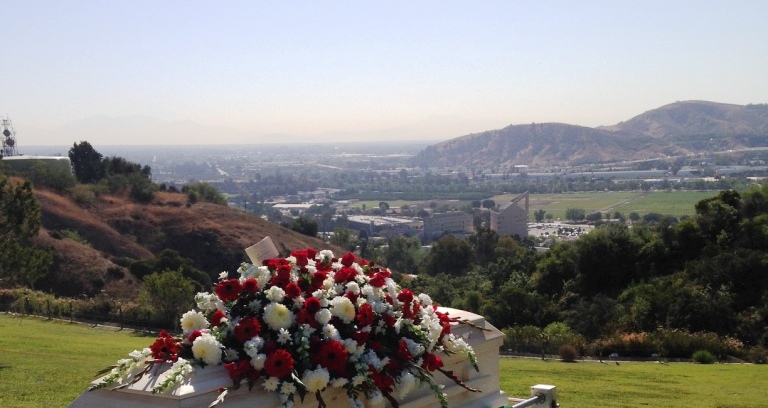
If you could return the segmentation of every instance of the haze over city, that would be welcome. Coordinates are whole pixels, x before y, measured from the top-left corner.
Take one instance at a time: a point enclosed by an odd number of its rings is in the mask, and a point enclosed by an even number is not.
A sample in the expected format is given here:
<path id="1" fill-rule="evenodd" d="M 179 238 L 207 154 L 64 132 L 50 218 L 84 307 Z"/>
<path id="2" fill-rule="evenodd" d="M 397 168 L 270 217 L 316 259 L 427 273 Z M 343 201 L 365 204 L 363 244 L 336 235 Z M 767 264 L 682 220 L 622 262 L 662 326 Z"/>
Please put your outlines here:
<path id="1" fill-rule="evenodd" d="M 242 2 L 222 3 L 166 1 L 98 2 L 3 1 L 0 113 L 13 121 L 22 151 L 24 145 L 69 145 L 85 139 L 96 145 L 219 144 L 393 140 L 445 140 L 471 133 L 529 122 L 559 122 L 587 126 L 612 125 L 643 112 L 678 100 L 706 100 L 733 104 L 768 103 L 768 54 L 764 53 L 767 31 L 768 1 L 700 1 L 556 2 L 552 1 L 410 2 Z"/>

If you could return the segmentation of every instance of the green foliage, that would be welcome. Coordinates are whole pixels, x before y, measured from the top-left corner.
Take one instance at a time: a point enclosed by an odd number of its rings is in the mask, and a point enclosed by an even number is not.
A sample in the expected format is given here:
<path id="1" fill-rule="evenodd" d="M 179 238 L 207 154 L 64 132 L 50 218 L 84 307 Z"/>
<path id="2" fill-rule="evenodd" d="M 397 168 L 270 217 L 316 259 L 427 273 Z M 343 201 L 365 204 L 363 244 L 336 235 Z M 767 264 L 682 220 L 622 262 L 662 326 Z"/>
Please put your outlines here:
<path id="1" fill-rule="evenodd" d="M 312 237 L 316 237 L 319 230 L 318 222 L 305 216 L 300 216 L 292 221 L 289 225 L 283 225 L 292 230 L 300 233 L 304 235 Z"/>
<path id="2" fill-rule="evenodd" d="M 194 183 L 188 184 L 182 187 L 182 192 L 188 194 L 188 201 L 193 204 L 200 200 L 220 205 L 227 205 L 227 199 L 221 192 L 209 183 L 201 182 Z"/>
<path id="3" fill-rule="evenodd" d="M 573 221 L 580 221 L 585 219 L 585 210 L 580 208 L 570 208 L 566 209 L 565 214 L 566 219 Z"/>
<path id="4" fill-rule="evenodd" d="M 0 255 L 0 278 L 11 284 L 17 284 L 31 286 L 40 278 L 46 274 L 52 261 L 52 255 L 50 251 L 36 248 L 30 241 L 39 233 L 41 225 L 39 204 L 35 198 L 29 181 L 14 185 L 5 178 L 0 176 Z"/>
<path id="5" fill-rule="evenodd" d="M 559 347 L 558 352 L 560 359 L 564 362 L 575 362 L 579 355 L 578 352 L 574 346 L 568 344 L 564 344 Z"/>
<path id="6" fill-rule="evenodd" d="M 716 357 L 710 352 L 706 350 L 699 350 L 694 352 L 691 358 L 694 362 L 702 364 L 711 364 L 716 361 Z"/>
<path id="7" fill-rule="evenodd" d="M 144 277 L 139 298 L 142 303 L 151 305 L 153 313 L 162 323 L 166 327 L 177 327 L 179 318 L 181 314 L 193 306 L 193 299 L 195 292 L 195 286 L 185 278 L 181 271 L 175 271 L 167 270 L 159 273 L 156 272 Z"/>
<path id="8" fill-rule="evenodd" d="M 75 143 L 68 153 L 71 162 L 77 179 L 80 183 L 92 183 L 97 182 L 103 178 L 105 173 L 102 163 L 102 155 L 95 150 L 86 140 L 79 143 Z"/>
<path id="9" fill-rule="evenodd" d="M 471 246 L 467 241 L 458 239 L 452 235 L 445 235 L 433 244 L 431 249 L 424 261 L 424 272 L 432 276 L 442 273 L 450 275 L 458 275 L 465 274 L 469 269 L 474 259 L 473 251 Z"/>
<path id="10" fill-rule="evenodd" d="M 194 262 L 190 259 L 181 256 L 179 252 L 169 249 L 164 249 L 156 258 L 149 259 L 132 262 L 129 266 L 129 270 L 136 278 L 141 279 L 156 271 L 172 270 L 181 272 L 183 276 L 193 282 L 197 291 L 209 290 L 212 286 L 211 278 L 204 272 L 195 267 Z"/>

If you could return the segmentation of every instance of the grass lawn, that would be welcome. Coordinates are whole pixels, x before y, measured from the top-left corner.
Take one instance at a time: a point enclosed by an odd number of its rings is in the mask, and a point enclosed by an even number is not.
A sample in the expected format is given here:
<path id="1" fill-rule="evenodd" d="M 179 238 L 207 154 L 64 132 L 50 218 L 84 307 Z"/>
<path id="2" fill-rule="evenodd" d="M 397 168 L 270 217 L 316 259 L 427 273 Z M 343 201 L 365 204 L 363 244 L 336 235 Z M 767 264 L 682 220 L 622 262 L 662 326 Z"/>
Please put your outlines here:
<path id="1" fill-rule="evenodd" d="M 532 359 L 502 358 L 501 363 L 501 388 L 511 396 L 528 398 L 531 386 L 537 384 L 552 384 L 558 387 L 558 400 L 562 407 L 708 407 L 764 407 L 768 405 L 768 365 L 700 365 L 684 363 L 668 364 L 622 362 L 620 366 L 590 362 L 565 363 Z M 132 350 L 148 346 L 155 339 L 111 328 L 100 327 L 0 314 L 0 384 L 0 408 L 65 407 L 84 391 L 96 372 L 124 357 Z"/>
<path id="2" fill-rule="evenodd" d="M 702 408 L 737 407 L 768 407 L 768 365 L 713 364 L 709 365 L 682 363 L 663 364 L 648 362 L 621 362 L 619 366 L 611 362 L 604 364 L 593 362 L 564 363 L 557 361 L 546 362 L 538 359 L 504 358 L 500 360 L 501 388 L 509 395 L 517 397 L 529 397 L 531 385 L 548 384 L 557 386 L 558 401 L 562 407 L 618 407 L 646 407 L 663 408 L 698 407 Z"/>

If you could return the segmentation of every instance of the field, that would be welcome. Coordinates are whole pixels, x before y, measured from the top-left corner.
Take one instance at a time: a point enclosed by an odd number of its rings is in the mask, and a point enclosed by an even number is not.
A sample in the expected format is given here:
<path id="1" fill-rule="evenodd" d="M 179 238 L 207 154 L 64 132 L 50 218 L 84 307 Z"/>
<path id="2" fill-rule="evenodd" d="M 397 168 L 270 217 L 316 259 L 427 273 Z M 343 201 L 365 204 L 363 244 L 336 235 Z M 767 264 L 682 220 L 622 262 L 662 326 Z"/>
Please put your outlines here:
<path id="1" fill-rule="evenodd" d="M 708 407 L 765 407 L 768 400 L 768 366 L 723 364 L 699 365 L 684 363 L 664 364 L 623 362 L 619 365 L 590 362 L 566 363 L 533 359 L 503 358 L 501 362 L 501 388 L 511 396 L 526 397 L 530 394 L 529 387 L 536 384 L 552 384 L 558 387 L 558 401 L 562 407 L 683 407 L 687 406 Z M 84 391 L 96 371 L 113 363 L 134 349 L 148 346 L 154 338 L 103 327 L 93 327 L 85 325 L 0 314 L 0 395 L 0 407 L 7 408 L 65 407 Z"/>

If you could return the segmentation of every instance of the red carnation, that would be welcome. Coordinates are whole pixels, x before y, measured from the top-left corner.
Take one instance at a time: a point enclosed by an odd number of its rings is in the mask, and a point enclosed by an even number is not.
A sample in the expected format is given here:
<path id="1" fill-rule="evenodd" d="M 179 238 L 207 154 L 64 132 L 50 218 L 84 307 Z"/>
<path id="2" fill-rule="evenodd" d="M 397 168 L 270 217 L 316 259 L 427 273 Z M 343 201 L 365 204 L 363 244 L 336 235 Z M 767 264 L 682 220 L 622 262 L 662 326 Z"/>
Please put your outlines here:
<path id="1" fill-rule="evenodd" d="M 283 378 L 287 376 L 292 372 L 294 365 L 294 361 L 290 353 L 283 349 L 278 349 L 267 356 L 264 366 L 264 369 L 268 376 L 279 378 Z"/>
<path id="2" fill-rule="evenodd" d="M 291 257 L 292 256 L 296 258 L 296 264 L 299 266 L 306 266 L 308 263 L 308 255 L 306 250 L 296 250 L 291 253 Z"/>
<path id="3" fill-rule="evenodd" d="M 231 379 L 235 381 L 244 377 L 251 370 L 251 366 L 249 360 L 241 360 L 224 364 L 225 369 L 227 370 Z"/>
<path id="4" fill-rule="evenodd" d="M 309 259 L 313 259 L 313 261 L 316 257 L 318 252 L 315 249 L 311 248 L 306 248 L 307 255 Z"/>
<path id="5" fill-rule="evenodd" d="M 320 310 L 321 306 L 319 299 L 314 297 L 310 297 L 306 299 L 304 303 L 304 307 L 307 311 L 313 315 Z"/>
<path id="6" fill-rule="evenodd" d="M 190 343 L 194 343 L 194 340 L 203 334 L 204 333 L 200 330 L 193 330 L 188 336 L 188 340 Z"/>
<path id="7" fill-rule="evenodd" d="M 349 252 L 342 256 L 341 260 L 341 264 L 345 266 L 345 267 L 349 267 L 354 263 L 356 259 L 355 255 L 350 252 Z"/>
<path id="8" fill-rule="evenodd" d="M 258 292 L 259 289 L 257 280 L 253 278 L 247 278 L 243 284 L 243 288 L 246 292 L 250 294 L 254 294 Z"/>
<path id="9" fill-rule="evenodd" d="M 239 297 L 241 292 L 243 288 L 238 279 L 228 279 L 219 282 L 215 287 L 215 291 L 218 297 L 223 301 L 230 301 L 235 300 Z"/>
<path id="10" fill-rule="evenodd" d="M 388 393 L 392 391 L 392 387 L 394 384 L 394 379 L 385 373 L 381 373 L 377 371 L 374 367 L 369 365 L 369 370 L 370 376 L 376 386 L 381 390 Z"/>
<path id="11" fill-rule="evenodd" d="M 244 318 L 239 322 L 235 328 L 235 337 L 239 343 L 243 343 L 247 341 L 256 336 L 258 336 L 261 330 L 261 326 L 258 320 L 254 318 Z"/>
<path id="12" fill-rule="evenodd" d="M 370 336 L 370 332 L 358 330 L 353 333 L 352 333 L 351 337 L 356 341 L 358 346 L 361 346 L 365 344 L 368 340 Z"/>
<path id="13" fill-rule="evenodd" d="M 376 273 L 370 280 L 369 282 L 371 286 L 378 288 L 380 288 L 384 286 L 386 282 L 384 275 L 381 273 Z"/>
<path id="14" fill-rule="evenodd" d="M 319 271 L 312 274 L 312 278 L 311 287 L 315 290 L 322 288 L 324 280 L 328 277 L 326 272 L 319 272 Z"/>
<path id="15" fill-rule="evenodd" d="M 226 313 L 220 310 L 216 310 L 213 314 L 211 318 L 211 325 L 215 326 L 217 327 L 221 325 L 221 320 L 227 318 L 227 317 Z"/>
<path id="16" fill-rule="evenodd" d="M 372 307 L 367 303 L 360 306 L 358 313 L 356 317 L 358 324 L 361 327 L 367 326 L 372 324 L 374 320 L 374 313 Z"/>
<path id="17" fill-rule="evenodd" d="M 157 360 L 167 361 L 169 360 L 174 361 L 178 358 L 177 354 L 181 346 L 175 339 L 164 330 L 160 332 L 158 337 L 150 347 L 152 353 L 152 357 Z"/>
<path id="18" fill-rule="evenodd" d="M 414 297 L 414 296 L 413 292 L 407 289 L 403 289 L 397 296 L 398 301 L 405 303 L 409 303 L 413 301 Z"/>
<path id="19" fill-rule="evenodd" d="M 301 289 L 295 282 L 291 282 L 286 285 L 286 286 L 284 290 L 287 297 L 291 299 L 295 299 L 297 297 L 301 295 Z"/>
<path id="20" fill-rule="evenodd" d="M 397 353 L 399 357 L 403 360 L 407 361 L 411 361 L 412 357 L 408 349 L 406 341 L 401 339 L 398 345 L 398 349 Z"/>
<path id="21" fill-rule="evenodd" d="M 318 364 L 328 369 L 329 371 L 336 372 L 343 370 L 348 358 L 347 352 L 342 343 L 336 340 L 331 340 L 323 344 L 318 353 L 313 355 L 311 358 L 313 363 Z"/>
<path id="22" fill-rule="evenodd" d="M 355 280 L 355 276 L 357 275 L 357 271 L 355 269 L 348 267 L 342 267 L 335 273 L 334 278 L 335 282 L 340 283 L 350 282 Z"/>

